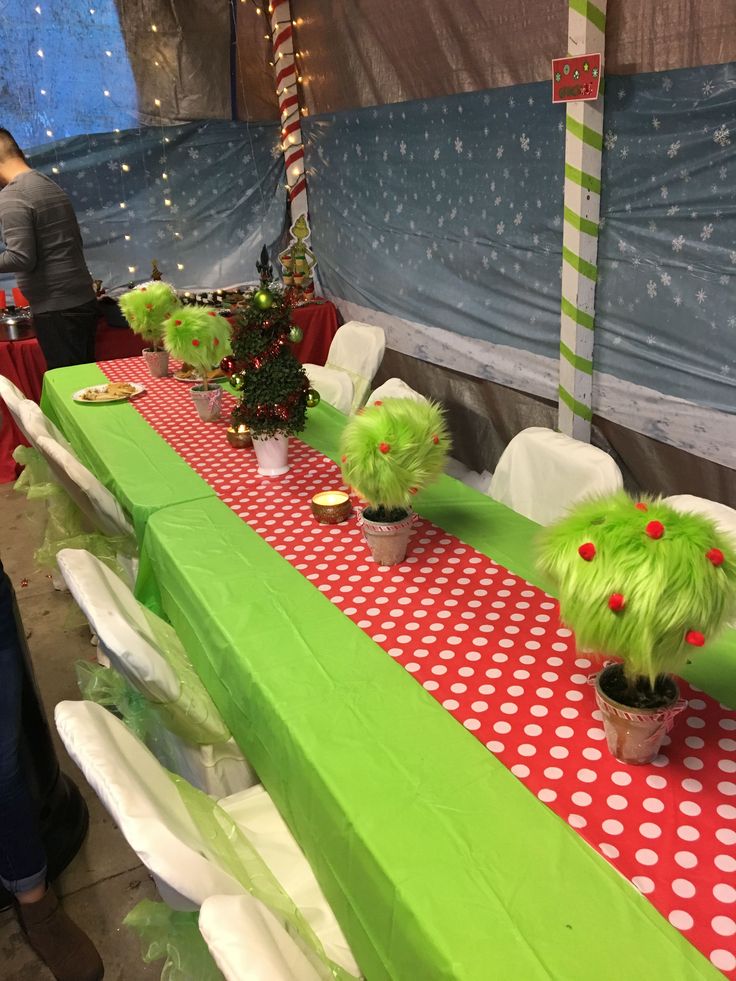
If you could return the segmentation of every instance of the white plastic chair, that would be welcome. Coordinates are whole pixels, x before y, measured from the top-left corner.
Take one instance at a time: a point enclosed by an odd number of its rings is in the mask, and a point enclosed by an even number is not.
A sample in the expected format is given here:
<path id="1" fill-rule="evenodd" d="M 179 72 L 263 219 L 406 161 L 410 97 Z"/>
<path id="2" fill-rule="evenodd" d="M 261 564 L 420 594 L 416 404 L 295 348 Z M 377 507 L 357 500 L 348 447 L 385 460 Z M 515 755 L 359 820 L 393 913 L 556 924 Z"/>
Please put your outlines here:
<path id="1" fill-rule="evenodd" d="M 319 393 L 322 399 L 346 415 L 351 412 L 354 396 L 354 388 L 353 381 L 347 373 L 314 365 L 309 367 L 312 373 L 309 377 L 310 383 Z"/>
<path id="2" fill-rule="evenodd" d="M 227 981 L 320 981 L 320 976 L 302 951 L 269 909 L 249 894 L 236 896 L 213 896 L 203 902 L 199 916 L 199 928 L 217 965 Z"/>
<path id="3" fill-rule="evenodd" d="M 414 390 L 402 380 L 396 377 L 391 377 L 371 393 L 366 404 L 372 404 L 376 401 L 380 401 L 389 398 L 401 398 L 410 399 L 419 402 L 428 402 L 427 398 Z"/>
<path id="4" fill-rule="evenodd" d="M 39 450 L 48 464 L 53 475 L 96 529 L 103 534 L 111 536 L 125 536 L 135 539 L 134 530 L 116 499 L 88 469 L 68 450 L 54 439 L 48 436 L 40 436 L 37 441 Z"/>
<path id="5" fill-rule="evenodd" d="M 345 372 L 353 382 L 354 389 L 352 411 L 356 411 L 365 404 L 374 377 L 381 363 L 385 349 L 385 336 L 383 328 L 355 321 L 351 321 L 340 327 L 333 338 L 324 367 L 307 363 L 304 367 L 311 383 L 319 391 L 319 385 L 330 372 Z"/>
<path id="6" fill-rule="evenodd" d="M 206 793 L 220 798 L 257 784 L 257 777 L 235 742 L 208 693 L 195 673 L 177 635 L 171 626 L 144 608 L 135 598 L 128 586 L 94 555 L 82 549 L 63 549 L 56 555 L 59 569 L 72 595 L 99 639 L 98 661 L 116 671 L 150 703 L 174 706 L 168 710 L 180 719 L 177 733 L 171 731 L 158 714 L 151 712 L 149 747 L 164 766 L 180 775 Z M 177 674 L 176 664 L 183 662 L 186 670 L 185 680 Z M 196 741 L 184 737 L 190 730 Z M 163 652 L 164 647 L 171 652 L 168 659 Z"/>
<path id="7" fill-rule="evenodd" d="M 623 479 L 619 468 L 611 457 L 601 449 L 546 428 L 532 427 L 522 431 L 512 439 L 502 454 L 490 483 L 489 493 L 491 497 L 541 525 L 548 525 L 559 519 L 571 506 L 585 498 L 613 493 L 623 488 Z"/>
<path id="8" fill-rule="evenodd" d="M 28 435 L 29 442 L 38 450 L 38 439 L 45 437 L 55 440 L 69 453 L 74 455 L 73 449 L 56 425 L 48 418 L 34 401 L 26 398 L 19 405 L 19 415 L 25 431 Z"/>
<path id="9" fill-rule="evenodd" d="M 722 532 L 730 536 L 736 548 L 736 510 L 724 504 L 695 496 L 689 495 L 674 495 L 663 499 L 664 502 L 679 511 L 699 514 L 712 520 Z"/>
<path id="10" fill-rule="evenodd" d="M 0 375 L 0 398 L 2 398 L 16 425 L 28 442 L 33 445 L 32 439 L 26 430 L 22 420 L 20 410 L 23 403 L 29 401 L 21 390 L 9 379 L 6 376 Z"/>
<path id="11" fill-rule="evenodd" d="M 176 910 L 198 909 L 209 896 L 241 896 L 247 891 L 225 867 L 206 833 L 195 822 L 175 786 L 152 754 L 117 718 L 92 702 L 64 702 L 56 706 L 55 722 L 63 743 L 130 845 L 153 876 L 163 899 Z M 240 828 L 316 934 L 328 956 L 356 978 L 360 973 L 346 940 L 302 852 L 264 788 L 260 785 L 218 801 L 235 824 Z"/>

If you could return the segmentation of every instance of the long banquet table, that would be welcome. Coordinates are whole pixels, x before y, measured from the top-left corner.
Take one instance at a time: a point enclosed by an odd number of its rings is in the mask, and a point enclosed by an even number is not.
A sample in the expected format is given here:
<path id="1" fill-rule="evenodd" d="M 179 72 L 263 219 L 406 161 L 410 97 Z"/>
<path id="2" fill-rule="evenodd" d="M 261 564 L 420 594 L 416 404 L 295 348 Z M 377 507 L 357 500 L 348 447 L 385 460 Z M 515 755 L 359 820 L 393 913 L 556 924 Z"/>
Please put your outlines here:
<path id="1" fill-rule="evenodd" d="M 69 400 L 71 391 L 99 380 L 99 368 L 88 366 L 48 373 L 42 402 L 89 465 L 135 514 L 142 545 L 138 595 L 172 621 L 211 694 L 309 858 L 369 981 L 431 981 L 435 979 L 584 981 L 653 975 L 686 979 L 719 977 L 718 972 L 651 904 L 529 790 L 376 643 L 214 493 L 195 494 L 196 474 L 184 475 L 173 451 L 131 405 L 79 406 Z M 537 580 L 531 555 L 537 526 L 447 477 L 418 497 L 417 511 L 530 582 Z M 736 663 L 736 645 L 732 636 L 707 648 L 690 669 L 693 682 L 735 705 L 736 685 L 723 666 Z M 343 417 L 327 405 L 312 410 L 303 440 L 334 460 Z M 170 501 L 159 489 L 166 480 Z"/>

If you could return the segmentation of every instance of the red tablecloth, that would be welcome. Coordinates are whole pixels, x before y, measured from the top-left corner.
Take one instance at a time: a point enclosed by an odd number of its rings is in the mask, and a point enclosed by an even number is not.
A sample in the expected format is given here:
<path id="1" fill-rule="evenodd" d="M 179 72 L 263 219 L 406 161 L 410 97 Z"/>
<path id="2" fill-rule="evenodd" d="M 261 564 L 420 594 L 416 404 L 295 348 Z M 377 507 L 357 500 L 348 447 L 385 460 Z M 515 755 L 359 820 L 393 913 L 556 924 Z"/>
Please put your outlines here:
<path id="1" fill-rule="evenodd" d="M 326 360 L 330 344 L 339 326 L 337 309 L 330 301 L 319 299 L 293 311 L 292 321 L 303 330 L 303 340 L 293 348 L 300 361 L 323 365 Z M 46 369 L 45 360 L 36 339 L 0 343 L 0 373 L 8 378 L 22 390 L 26 396 L 38 402 L 41 394 L 43 375 Z M 96 344 L 96 360 L 104 361 L 137 356 L 145 345 L 140 338 L 127 328 L 113 328 L 102 317 L 98 325 Z M 0 400 L 0 483 L 12 481 L 16 476 L 16 467 L 11 454 L 16 446 L 25 441 L 15 426 L 2 400 Z"/>

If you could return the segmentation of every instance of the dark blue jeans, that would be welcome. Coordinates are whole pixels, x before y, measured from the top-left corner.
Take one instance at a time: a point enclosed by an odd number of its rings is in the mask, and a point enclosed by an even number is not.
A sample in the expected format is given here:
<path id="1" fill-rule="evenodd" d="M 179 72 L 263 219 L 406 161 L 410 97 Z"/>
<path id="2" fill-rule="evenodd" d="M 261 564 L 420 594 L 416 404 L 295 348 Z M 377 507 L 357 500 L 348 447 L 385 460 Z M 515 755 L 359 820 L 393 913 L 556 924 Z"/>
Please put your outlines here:
<path id="1" fill-rule="evenodd" d="M 0 881 L 6 890 L 14 894 L 32 889 L 46 880 L 46 859 L 40 836 L 36 807 L 31 797 L 19 757 L 19 742 L 21 719 L 21 701 L 23 678 L 21 646 L 19 640 L 12 586 L 0 563 Z"/>

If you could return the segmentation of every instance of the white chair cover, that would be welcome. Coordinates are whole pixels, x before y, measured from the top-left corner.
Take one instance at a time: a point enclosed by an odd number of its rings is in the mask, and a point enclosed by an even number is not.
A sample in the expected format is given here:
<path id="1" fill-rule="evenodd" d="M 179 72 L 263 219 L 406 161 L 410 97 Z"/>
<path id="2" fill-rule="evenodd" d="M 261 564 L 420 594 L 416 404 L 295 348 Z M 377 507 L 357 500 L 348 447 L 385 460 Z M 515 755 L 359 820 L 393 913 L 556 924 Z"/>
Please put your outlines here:
<path id="1" fill-rule="evenodd" d="M 164 899 L 176 909 L 198 908 L 211 895 L 242 895 L 246 890 L 222 864 L 222 859 L 214 852 L 206 834 L 195 823 L 175 786 L 147 748 L 135 738 L 117 718 L 92 702 L 64 702 L 56 706 L 55 721 L 62 741 L 130 845 L 154 877 Z M 357 977 L 360 973 L 341 930 L 303 854 L 265 790 L 260 785 L 219 801 L 312 927 L 327 955 Z"/>
<path id="2" fill-rule="evenodd" d="M 71 593 L 99 639 L 98 660 L 106 662 L 148 701 L 166 706 L 166 713 L 148 713 L 147 724 L 148 744 L 161 763 L 207 793 L 220 798 L 257 784 L 257 777 L 234 740 L 207 691 L 197 676 L 176 633 L 170 625 L 147 610 L 137 601 L 128 586 L 94 555 L 82 549 L 62 549 L 57 556 L 58 566 Z M 166 724 L 167 718 L 177 728 L 174 732 Z M 177 674 L 178 664 L 186 677 Z"/>
<path id="3" fill-rule="evenodd" d="M 36 403 L 29 399 L 24 399 L 19 406 L 19 411 L 24 429 L 30 436 L 29 440 L 35 448 L 38 448 L 38 440 L 42 437 L 50 438 L 56 441 L 69 453 L 74 455 L 73 449 L 56 425 L 47 417 Z"/>
<path id="4" fill-rule="evenodd" d="M 613 493 L 623 488 L 623 479 L 619 468 L 610 456 L 601 449 L 546 428 L 534 427 L 522 431 L 510 441 L 499 461 L 491 481 L 489 491 L 490 496 L 541 525 L 548 525 L 561 518 L 568 508 L 585 498 Z"/>
<path id="5" fill-rule="evenodd" d="M 176 910 L 196 910 L 209 894 L 240 895 L 244 888 L 224 869 L 208 857 L 208 848 L 173 782 L 152 754 L 114 715 L 95 703 L 84 701 L 64 701 L 55 706 L 55 720 L 58 732 L 66 748 L 132 848 L 154 877 L 163 899 Z"/>
<path id="6" fill-rule="evenodd" d="M 668 504 L 679 511 L 696 513 L 711 519 L 720 530 L 731 537 L 736 548 L 736 510 L 721 503 L 690 495 L 674 495 L 663 499 Z"/>
<path id="7" fill-rule="evenodd" d="M 317 365 L 308 364 L 304 366 L 311 386 L 318 391 L 322 399 L 343 413 L 348 414 L 352 408 L 354 396 L 354 386 L 351 377 L 344 371 Z"/>
<path id="8" fill-rule="evenodd" d="M 237 896 L 214 896 L 206 899 L 201 908 L 199 918 L 199 928 L 216 963 L 227 981 L 320 981 L 318 973 L 273 914 L 260 902 L 248 894 Z"/>
<path id="9" fill-rule="evenodd" d="M 336 333 L 331 343 L 325 368 L 346 372 L 354 384 L 352 407 L 353 412 L 365 404 L 374 377 L 381 363 L 385 349 L 385 335 L 382 328 L 352 320 L 340 327 Z M 312 369 L 319 366 L 304 364 L 308 377 L 312 379 Z"/>
<path id="10" fill-rule="evenodd" d="M 102 484 L 77 458 L 54 439 L 47 436 L 40 436 L 38 440 L 38 448 L 56 479 L 98 531 L 108 536 L 124 536 L 134 539 L 134 530 L 116 499 Z"/>
<path id="11" fill-rule="evenodd" d="M 428 402 L 427 398 L 414 390 L 402 380 L 393 376 L 372 392 L 368 399 L 367 404 L 372 404 L 376 401 L 383 400 L 387 398 L 401 398 L 410 399 L 419 402 Z"/>
<path id="12" fill-rule="evenodd" d="M 29 401 L 21 390 L 11 381 L 6 376 L 0 375 L 0 397 L 5 403 L 16 425 L 30 445 L 34 445 L 33 441 L 30 435 L 26 430 L 20 412 L 21 405 L 26 401 Z"/>

